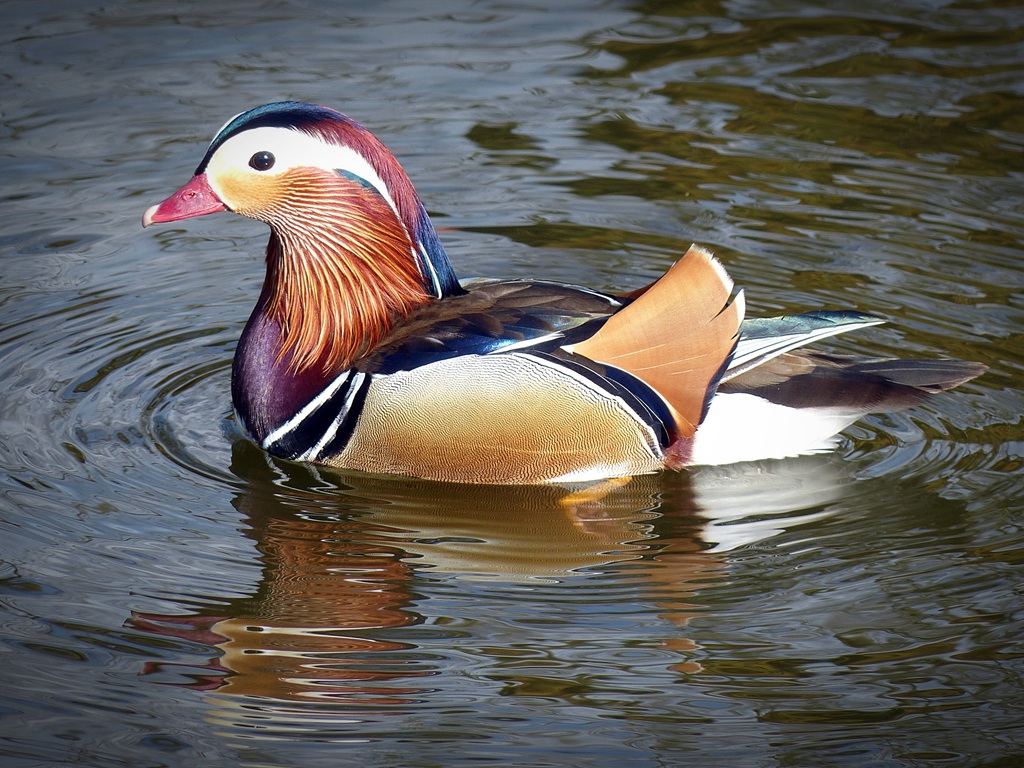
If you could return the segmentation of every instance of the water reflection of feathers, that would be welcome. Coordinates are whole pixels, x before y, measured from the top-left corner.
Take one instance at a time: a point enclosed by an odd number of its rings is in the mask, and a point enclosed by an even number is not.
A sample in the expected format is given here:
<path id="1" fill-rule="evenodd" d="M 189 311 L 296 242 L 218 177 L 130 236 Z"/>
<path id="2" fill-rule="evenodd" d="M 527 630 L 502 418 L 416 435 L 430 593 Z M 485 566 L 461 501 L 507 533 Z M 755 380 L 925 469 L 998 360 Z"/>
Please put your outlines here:
<path id="1" fill-rule="evenodd" d="M 452 485 L 358 475 L 313 476 L 313 467 L 274 463 L 272 474 L 249 443 L 240 440 L 234 470 L 249 482 L 235 500 L 264 559 L 263 578 L 252 595 L 193 617 L 135 615 L 131 624 L 145 631 L 183 637 L 217 647 L 220 656 L 183 684 L 229 695 L 260 696 L 285 701 L 344 700 L 349 703 L 397 703 L 417 695 L 413 680 L 430 673 L 430 666 L 417 659 L 416 633 L 395 631 L 427 621 L 415 608 L 423 593 L 454 577 L 551 590 L 556 603 L 561 584 L 585 578 L 591 586 L 605 569 L 616 568 L 614 582 L 601 582 L 624 600 L 645 600 L 661 609 L 667 627 L 684 625 L 691 617 L 699 588 L 725 575 L 724 553 L 829 513 L 829 503 L 842 493 L 841 463 L 824 457 L 662 476 L 649 476 L 582 487 Z M 697 646 L 673 629 L 662 645 L 684 656 Z M 683 658 L 673 668 L 693 673 L 700 665 Z"/>

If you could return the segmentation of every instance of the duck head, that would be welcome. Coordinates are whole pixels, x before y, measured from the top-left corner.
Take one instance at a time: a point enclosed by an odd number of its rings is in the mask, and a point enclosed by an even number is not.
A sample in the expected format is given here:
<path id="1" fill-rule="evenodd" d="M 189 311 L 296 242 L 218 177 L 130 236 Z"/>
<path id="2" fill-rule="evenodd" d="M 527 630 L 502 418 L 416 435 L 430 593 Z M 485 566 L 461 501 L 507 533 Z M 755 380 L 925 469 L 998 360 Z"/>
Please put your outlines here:
<path id="1" fill-rule="evenodd" d="M 298 102 L 280 102 L 261 106 L 232 118 L 220 129 L 192 177 L 178 192 L 144 212 L 143 225 L 176 221 L 226 210 L 267 223 L 271 229 L 264 289 L 247 331 L 259 330 L 261 347 L 273 346 L 275 362 L 297 375 L 311 368 L 325 376 L 346 366 L 373 347 L 394 323 L 422 303 L 462 291 L 419 196 L 396 159 L 375 136 L 350 118 L 329 108 Z"/>

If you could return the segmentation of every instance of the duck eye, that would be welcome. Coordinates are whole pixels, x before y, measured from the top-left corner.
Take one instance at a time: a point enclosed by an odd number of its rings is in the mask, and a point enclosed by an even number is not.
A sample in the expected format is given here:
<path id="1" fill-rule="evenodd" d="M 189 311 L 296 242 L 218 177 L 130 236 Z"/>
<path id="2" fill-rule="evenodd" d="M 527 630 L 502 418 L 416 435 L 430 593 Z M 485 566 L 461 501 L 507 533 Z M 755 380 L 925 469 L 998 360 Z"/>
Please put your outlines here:
<path id="1" fill-rule="evenodd" d="M 273 154 L 267 151 L 261 151 L 254 154 L 249 161 L 249 166 L 258 171 L 266 171 L 273 167 L 275 162 L 275 158 Z"/>

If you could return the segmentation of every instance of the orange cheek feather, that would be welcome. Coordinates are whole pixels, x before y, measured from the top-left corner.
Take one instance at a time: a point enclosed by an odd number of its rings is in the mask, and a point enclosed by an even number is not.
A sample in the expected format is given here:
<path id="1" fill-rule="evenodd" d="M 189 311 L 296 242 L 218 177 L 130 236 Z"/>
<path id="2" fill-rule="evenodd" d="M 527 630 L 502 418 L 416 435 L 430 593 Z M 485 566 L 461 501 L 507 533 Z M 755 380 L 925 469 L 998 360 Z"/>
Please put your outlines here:
<path id="1" fill-rule="evenodd" d="M 219 194 L 224 203 L 232 211 L 258 220 L 267 221 L 267 213 L 275 207 L 275 202 L 282 200 L 287 187 L 282 176 L 262 176 L 248 173 L 226 172 L 218 175 L 216 182 Z"/>
<path id="2" fill-rule="evenodd" d="M 396 320 L 429 299 L 413 256 L 408 232 L 386 200 L 361 185 L 328 170 L 303 168 L 253 182 L 247 177 L 235 211 L 270 223 L 273 231 L 268 250 L 268 311 L 284 331 L 279 363 L 288 355 L 295 373 L 316 366 L 324 371 L 338 371 L 375 346 Z M 225 183 L 225 196 L 243 186 L 241 174 Z"/>

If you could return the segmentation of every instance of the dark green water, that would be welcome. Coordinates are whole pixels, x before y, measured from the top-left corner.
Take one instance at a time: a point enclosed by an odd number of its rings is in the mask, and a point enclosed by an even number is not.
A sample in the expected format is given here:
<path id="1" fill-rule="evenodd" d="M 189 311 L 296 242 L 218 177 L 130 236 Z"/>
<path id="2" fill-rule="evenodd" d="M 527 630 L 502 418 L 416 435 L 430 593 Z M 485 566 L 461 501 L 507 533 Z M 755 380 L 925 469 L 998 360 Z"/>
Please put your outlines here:
<path id="1" fill-rule="evenodd" d="M 591 2 L 169 3 L 144 1 L 91 7 L 78 2 L 4 2 L 0 107 L 0 764 L 6 766 L 681 766 L 990 766 L 1024 765 L 1024 96 L 1024 8 L 1001 2 Z M 990 364 L 987 376 L 912 411 L 862 420 L 834 454 L 641 478 L 598 499 L 554 489 L 478 489 L 331 474 L 269 460 L 241 436 L 230 415 L 229 368 L 234 345 L 262 283 L 263 229 L 227 215 L 141 231 L 140 214 L 188 179 L 213 133 L 231 114 L 285 97 L 316 101 L 347 111 L 391 146 L 417 185 L 461 275 L 533 275 L 618 291 L 654 279 L 693 241 L 711 247 L 746 290 L 751 314 L 828 307 L 878 312 L 893 322 L 831 344 L 839 352 L 961 357 Z"/>

